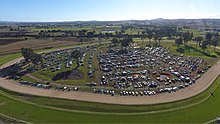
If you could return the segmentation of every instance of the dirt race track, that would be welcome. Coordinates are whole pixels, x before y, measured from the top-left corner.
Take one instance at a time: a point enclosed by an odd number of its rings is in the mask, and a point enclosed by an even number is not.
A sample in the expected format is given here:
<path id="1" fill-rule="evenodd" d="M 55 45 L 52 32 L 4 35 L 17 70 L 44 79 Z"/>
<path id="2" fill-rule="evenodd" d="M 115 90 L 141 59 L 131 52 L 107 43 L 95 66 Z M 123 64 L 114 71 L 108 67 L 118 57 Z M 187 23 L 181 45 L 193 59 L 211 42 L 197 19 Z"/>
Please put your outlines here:
<path id="1" fill-rule="evenodd" d="M 75 100 L 86 101 L 103 103 L 116 104 L 131 105 L 150 104 L 154 104 L 172 102 L 185 99 L 199 94 L 206 90 L 214 81 L 218 76 L 220 73 L 220 61 L 219 61 L 214 65 L 200 78 L 196 81 L 196 84 L 194 84 L 184 89 L 178 90 L 177 92 L 169 93 L 164 93 L 153 96 L 120 96 L 118 95 L 114 96 L 110 96 L 98 94 L 89 93 L 77 91 L 77 92 L 64 92 L 51 89 L 50 90 L 46 90 L 27 86 L 23 86 L 18 83 L 11 80 L 8 80 L 4 78 L 0 78 L 0 86 L 3 88 L 13 91 L 21 93 L 39 96 L 51 97 L 56 98 L 62 98 L 71 100 Z M 12 61 L 5 64 L 0 67 L 0 69 L 7 66 L 19 61 L 22 58 L 18 58 L 18 59 Z"/>

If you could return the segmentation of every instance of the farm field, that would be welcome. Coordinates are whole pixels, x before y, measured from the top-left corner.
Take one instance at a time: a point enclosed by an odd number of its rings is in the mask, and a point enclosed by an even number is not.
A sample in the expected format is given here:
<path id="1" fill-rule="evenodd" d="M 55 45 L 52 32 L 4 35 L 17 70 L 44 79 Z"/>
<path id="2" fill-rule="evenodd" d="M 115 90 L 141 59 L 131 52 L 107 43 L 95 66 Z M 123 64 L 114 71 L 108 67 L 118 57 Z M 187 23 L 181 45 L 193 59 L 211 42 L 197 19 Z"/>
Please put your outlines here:
<path id="1" fill-rule="evenodd" d="M 75 45 L 86 44 L 86 41 L 85 43 L 81 43 L 77 41 L 58 41 L 49 39 L 43 40 L 32 39 L 28 40 L 22 41 L 14 43 L 13 43 L 6 45 L 0 45 L 0 55 L 3 55 L 13 53 L 19 52 L 21 48 L 28 48 L 26 47 L 31 48 L 36 50 L 39 49 L 48 49 L 56 47 L 56 48 L 59 47 L 63 47 L 67 46 L 66 47 Z M 90 40 L 92 41 L 87 43 L 90 43 L 95 41 Z"/>
<path id="2" fill-rule="evenodd" d="M 65 30 L 63 31 L 67 30 L 71 30 L 75 31 L 80 30 L 92 30 L 92 27 L 85 27 L 81 28 L 73 27 L 57 27 L 53 28 L 54 27 L 50 28 L 31 28 L 32 31 L 37 32 L 41 31 L 42 30 L 46 30 L 44 31 L 51 30 Z"/>
<path id="3" fill-rule="evenodd" d="M 50 28 L 32 28 L 30 29 L 34 32 L 38 32 L 42 30 L 46 31 L 51 30 L 55 30 L 70 31 L 74 31 L 85 30 L 92 31 L 96 31 L 96 33 L 98 33 L 104 31 L 113 31 L 111 30 L 119 31 L 121 28 L 121 26 L 107 26 L 109 27 L 105 26 L 86 26 L 84 27 L 58 27 L 52 28 L 54 27 Z"/>
<path id="4" fill-rule="evenodd" d="M 11 37 L 13 38 L 7 37 L 9 38 L 0 38 L 0 45 L 4 45 L 13 43 L 22 41 L 27 40 L 23 37 L 15 38 Z"/>

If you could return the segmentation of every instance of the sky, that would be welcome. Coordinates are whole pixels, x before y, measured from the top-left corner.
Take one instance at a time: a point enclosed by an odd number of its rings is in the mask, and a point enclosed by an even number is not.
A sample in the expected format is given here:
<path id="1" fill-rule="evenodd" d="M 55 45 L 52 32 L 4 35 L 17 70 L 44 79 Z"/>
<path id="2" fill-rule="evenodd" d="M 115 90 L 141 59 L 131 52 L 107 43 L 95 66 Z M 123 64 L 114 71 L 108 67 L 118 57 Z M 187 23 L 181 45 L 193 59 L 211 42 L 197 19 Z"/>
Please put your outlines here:
<path id="1" fill-rule="evenodd" d="M 218 7 L 220 4 L 220 0 L 0 0 L 0 21 L 8 21 L 31 22 L 46 22 L 69 21 L 87 21 L 92 20 L 105 21 L 128 20 L 140 20 L 161 18 L 168 19 L 181 19 L 210 18 L 220 18 L 220 7 Z"/>

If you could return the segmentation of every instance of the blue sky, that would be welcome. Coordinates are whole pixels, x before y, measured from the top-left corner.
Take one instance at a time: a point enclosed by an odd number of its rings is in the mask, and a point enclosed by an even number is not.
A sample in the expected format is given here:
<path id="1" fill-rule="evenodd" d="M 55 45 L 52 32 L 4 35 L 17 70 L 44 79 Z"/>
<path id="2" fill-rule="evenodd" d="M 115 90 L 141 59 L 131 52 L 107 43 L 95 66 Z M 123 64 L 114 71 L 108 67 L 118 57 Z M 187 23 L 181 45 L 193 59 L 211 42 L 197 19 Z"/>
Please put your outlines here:
<path id="1" fill-rule="evenodd" d="M 85 20 L 101 20 L 99 21 L 108 20 L 122 20 L 135 19 L 139 20 L 161 18 L 171 19 L 186 18 L 186 19 L 193 18 L 220 18 L 220 7 L 218 7 L 220 4 L 220 0 L 0 0 L 0 21 L 66 21 Z"/>

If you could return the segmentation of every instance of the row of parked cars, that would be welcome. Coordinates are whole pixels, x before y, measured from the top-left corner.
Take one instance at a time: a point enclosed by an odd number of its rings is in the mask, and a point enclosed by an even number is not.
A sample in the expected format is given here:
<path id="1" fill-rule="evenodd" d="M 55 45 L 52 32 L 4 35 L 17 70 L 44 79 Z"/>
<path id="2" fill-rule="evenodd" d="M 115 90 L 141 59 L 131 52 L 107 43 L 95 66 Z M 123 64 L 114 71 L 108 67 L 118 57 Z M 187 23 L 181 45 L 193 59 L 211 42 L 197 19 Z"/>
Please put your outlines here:
<path id="1" fill-rule="evenodd" d="M 150 96 L 155 95 L 158 93 L 155 91 L 121 91 L 120 94 L 120 96 L 139 96 L 140 95 L 141 96 L 146 95 Z"/>
<path id="2" fill-rule="evenodd" d="M 57 86 L 56 85 L 55 90 L 62 91 L 78 91 L 80 89 L 77 87 L 71 87 L 61 86 Z"/>
<path id="3" fill-rule="evenodd" d="M 115 91 L 113 90 L 99 89 L 93 89 L 93 93 L 100 94 L 102 94 L 114 96 L 115 95 Z"/>
<path id="4" fill-rule="evenodd" d="M 193 82 L 189 82 L 191 83 L 180 84 L 182 85 L 172 87 L 168 87 L 162 88 L 157 91 L 145 91 L 147 90 L 143 91 L 122 91 L 120 92 L 120 96 L 136 96 L 140 95 L 141 96 L 146 95 L 150 96 L 155 95 L 159 93 L 168 93 L 175 92 L 186 87 L 188 87 L 188 86 L 193 84 Z"/>
<path id="5" fill-rule="evenodd" d="M 19 83 L 22 85 L 27 85 L 28 86 L 40 88 L 46 89 L 50 89 L 53 87 L 48 83 L 46 84 L 42 84 L 38 82 L 33 83 L 28 81 L 20 81 Z"/>
<path id="6" fill-rule="evenodd" d="M 184 89 L 182 88 L 188 87 L 188 86 L 193 84 L 193 82 L 189 83 L 182 84 L 178 86 L 162 88 L 156 91 L 151 91 L 147 90 L 141 91 L 122 91 L 120 92 L 120 96 L 137 96 L 141 95 L 139 96 L 148 95 L 148 96 L 157 95 L 159 93 L 169 93 L 178 91 L 180 89 Z M 45 89 L 51 89 L 52 87 L 53 86 L 49 84 L 51 83 L 43 84 L 42 84 L 38 82 L 33 83 L 28 81 L 20 81 L 19 83 L 22 85 L 26 85 L 28 86 L 40 88 Z M 93 89 L 93 93 L 98 94 L 102 94 L 114 96 L 116 94 L 114 90 L 100 89 Z M 56 85 L 55 90 L 62 91 L 77 91 L 80 89 L 77 87 L 71 87 L 61 86 L 57 86 Z"/>
<path id="7" fill-rule="evenodd" d="M 33 83 L 28 81 L 22 81 L 18 82 L 22 85 L 25 85 L 38 88 L 46 89 L 50 89 L 54 86 L 50 85 L 50 83 L 43 84 L 38 82 Z M 73 87 L 59 86 L 55 86 L 55 90 L 62 91 L 77 91 L 80 89 L 77 87 Z"/>

